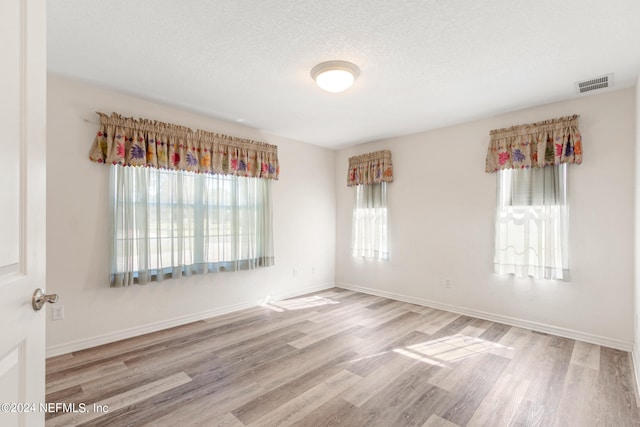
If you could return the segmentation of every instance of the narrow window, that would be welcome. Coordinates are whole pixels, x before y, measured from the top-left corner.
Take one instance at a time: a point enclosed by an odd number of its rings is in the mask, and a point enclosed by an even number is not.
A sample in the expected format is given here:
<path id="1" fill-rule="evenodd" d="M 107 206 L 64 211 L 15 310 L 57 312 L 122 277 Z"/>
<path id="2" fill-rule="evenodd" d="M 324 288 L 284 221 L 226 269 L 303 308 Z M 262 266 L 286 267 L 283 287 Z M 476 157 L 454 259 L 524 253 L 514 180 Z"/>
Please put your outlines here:
<path id="1" fill-rule="evenodd" d="M 362 257 L 380 260 L 389 260 L 388 221 L 386 195 L 387 190 L 385 181 L 377 184 L 361 185 L 356 185 L 356 198 L 353 211 L 351 252 L 354 257 Z"/>
<path id="2" fill-rule="evenodd" d="M 497 211 L 496 216 L 494 270 L 496 274 L 513 274 L 519 277 L 531 276 L 540 279 L 551 279 L 569 281 L 568 226 L 569 211 L 567 201 L 567 164 L 539 168 L 505 169 L 497 173 Z"/>

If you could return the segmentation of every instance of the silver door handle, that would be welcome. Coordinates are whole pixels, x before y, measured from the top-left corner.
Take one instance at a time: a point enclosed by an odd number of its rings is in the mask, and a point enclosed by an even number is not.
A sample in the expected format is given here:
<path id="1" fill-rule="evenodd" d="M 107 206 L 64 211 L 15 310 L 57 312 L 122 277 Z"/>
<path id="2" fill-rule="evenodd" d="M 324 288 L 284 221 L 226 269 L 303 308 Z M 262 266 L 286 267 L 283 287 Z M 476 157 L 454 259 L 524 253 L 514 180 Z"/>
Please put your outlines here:
<path id="1" fill-rule="evenodd" d="M 32 306 L 35 311 L 40 311 L 46 302 L 52 303 L 56 303 L 58 300 L 58 294 L 52 294 L 46 295 L 41 288 L 35 289 L 32 299 Z"/>

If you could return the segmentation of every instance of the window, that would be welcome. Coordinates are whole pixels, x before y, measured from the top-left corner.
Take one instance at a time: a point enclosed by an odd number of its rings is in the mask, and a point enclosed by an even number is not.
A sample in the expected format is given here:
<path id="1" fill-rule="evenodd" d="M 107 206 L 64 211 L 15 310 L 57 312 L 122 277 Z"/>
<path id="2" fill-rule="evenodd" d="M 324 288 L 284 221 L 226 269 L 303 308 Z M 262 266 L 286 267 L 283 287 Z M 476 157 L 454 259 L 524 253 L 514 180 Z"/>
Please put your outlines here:
<path id="1" fill-rule="evenodd" d="M 539 168 L 505 169 L 498 172 L 497 183 L 497 212 L 496 217 L 494 271 L 498 274 L 513 274 L 519 277 L 530 276 L 541 279 L 569 280 L 568 247 L 567 164 Z"/>
<path id="2" fill-rule="evenodd" d="M 356 199 L 353 212 L 352 231 L 352 245 L 351 252 L 354 257 L 362 257 L 383 260 L 389 260 L 388 235 L 388 220 L 386 198 L 386 183 L 382 182 L 377 184 L 361 185 L 356 185 Z"/>
<path id="3" fill-rule="evenodd" d="M 250 269 L 273 264 L 273 254 L 270 191 L 271 180 L 223 175 L 217 175 L 159 169 L 148 167 L 127 167 L 112 165 L 111 170 L 112 234 L 112 253 L 111 286 L 119 286 L 178 277 L 189 274 Z"/>

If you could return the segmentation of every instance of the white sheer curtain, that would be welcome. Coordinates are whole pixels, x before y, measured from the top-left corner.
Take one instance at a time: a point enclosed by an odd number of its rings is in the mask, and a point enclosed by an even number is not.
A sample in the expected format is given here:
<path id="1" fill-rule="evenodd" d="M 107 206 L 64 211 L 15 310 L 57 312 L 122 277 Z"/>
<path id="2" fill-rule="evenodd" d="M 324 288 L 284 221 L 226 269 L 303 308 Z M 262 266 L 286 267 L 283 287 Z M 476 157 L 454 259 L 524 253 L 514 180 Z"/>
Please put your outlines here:
<path id="1" fill-rule="evenodd" d="M 386 182 L 376 184 L 362 185 L 356 185 L 356 199 L 353 211 L 352 228 L 352 242 L 351 251 L 353 256 L 384 260 L 389 260 L 388 227 L 388 221 L 386 197 Z"/>
<path id="2" fill-rule="evenodd" d="M 231 271 L 273 265 L 273 253 L 270 190 L 271 180 L 223 175 L 215 175 L 142 167 L 127 167 L 111 165 L 112 249 L 111 286 L 124 286 L 186 275 L 219 271 Z"/>
<path id="3" fill-rule="evenodd" d="M 519 277 L 531 276 L 540 279 L 551 279 L 569 281 L 568 246 L 568 217 L 566 164 L 541 168 L 505 169 L 498 172 L 498 188 L 496 224 L 494 270 L 498 274 L 513 274 Z"/>

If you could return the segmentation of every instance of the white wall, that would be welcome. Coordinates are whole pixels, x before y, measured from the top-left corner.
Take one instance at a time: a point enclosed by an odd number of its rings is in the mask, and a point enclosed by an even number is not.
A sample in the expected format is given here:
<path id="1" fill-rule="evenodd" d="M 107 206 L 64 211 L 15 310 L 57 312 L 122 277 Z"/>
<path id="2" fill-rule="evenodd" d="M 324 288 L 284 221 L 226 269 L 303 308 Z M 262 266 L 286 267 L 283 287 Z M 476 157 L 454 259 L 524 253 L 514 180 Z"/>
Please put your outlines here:
<path id="1" fill-rule="evenodd" d="M 635 122 L 636 124 L 636 142 L 635 165 L 636 169 L 635 182 L 635 278 L 634 289 L 635 293 L 634 298 L 634 341 L 633 356 L 636 378 L 636 386 L 639 387 L 640 361 L 640 326 L 639 322 L 640 310 L 640 74 L 636 86 Z M 638 391 L 640 395 L 640 387 Z"/>
<path id="2" fill-rule="evenodd" d="M 51 306 L 47 318 L 47 346 L 49 355 L 78 349 L 193 319 L 200 315 L 213 314 L 254 304 L 272 294 L 277 297 L 296 295 L 318 288 L 333 287 L 335 273 L 335 151 L 262 133 L 242 125 L 213 119 L 77 81 L 50 75 L 48 80 L 47 185 L 47 291 L 59 293 L 65 312 L 65 320 L 51 321 Z M 148 118 L 270 143 L 278 145 L 281 170 L 280 179 L 273 183 L 275 251 L 276 266 L 247 272 L 221 273 L 118 289 L 109 287 L 108 166 L 89 162 L 88 155 L 98 124 L 96 110 L 109 114 L 113 111 L 129 116 Z M 293 268 L 300 270 L 294 278 Z"/>
<path id="3" fill-rule="evenodd" d="M 338 285 L 448 308 L 482 317 L 501 320 L 629 350 L 633 343 L 634 231 L 634 150 L 635 94 L 632 88 L 529 109 L 447 128 L 379 141 L 339 151 L 336 160 L 337 225 L 336 278 Z M 570 245 L 571 283 L 496 276 L 492 274 L 493 240 L 496 188 L 496 177 L 483 171 L 490 130 L 572 114 L 579 114 L 583 139 L 584 163 L 569 166 L 570 204 Z M 395 180 L 388 188 L 391 247 L 391 262 L 370 262 L 352 258 L 349 254 L 353 190 L 345 186 L 348 156 L 386 148 L 392 150 Z M 451 279 L 452 289 L 444 287 L 446 279 Z"/>

